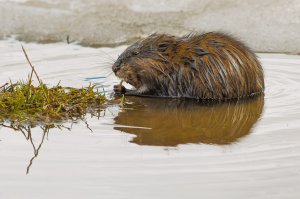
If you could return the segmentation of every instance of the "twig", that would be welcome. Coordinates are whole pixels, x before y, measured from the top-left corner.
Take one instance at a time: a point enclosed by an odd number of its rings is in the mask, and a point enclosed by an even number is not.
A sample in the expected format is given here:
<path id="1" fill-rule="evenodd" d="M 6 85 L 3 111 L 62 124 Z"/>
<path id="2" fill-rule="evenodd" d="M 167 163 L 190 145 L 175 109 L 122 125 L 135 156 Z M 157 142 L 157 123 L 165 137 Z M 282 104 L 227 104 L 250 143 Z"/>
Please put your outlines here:
<path id="1" fill-rule="evenodd" d="M 36 71 L 34 67 L 30 61 L 26 52 L 23 46 L 24 45 L 20 45 L 22 46 L 22 49 L 26 58 L 27 61 L 31 67 L 35 74 L 35 75 L 37 78 L 40 84 L 42 84 L 42 83 L 39 77 L 38 76 Z"/>
<path id="2" fill-rule="evenodd" d="M 35 75 L 38 80 L 40 85 L 42 89 L 46 99 L 49 104 L 49 99 L 47 94 L 46 93 L 44 89 L 43 84 L 38 75 L 34 67 L 30 61 L 26 52 L 22 44 L 21 46 L 27 61 L 31 67 L 33 72 L 34 72 Z"/>
<path id="3" fill-rule="evenodd" d="M 31 88 L 29 87 L 31 87 L 33 72 L 34 74 L 34 70 L 32 68 L 31 73 L 29 77 L 28 84 L 28 94 L 26 99 L 27 103 L 28 101 L 31 96 Z"/>
<path id="4" fill-rule="evenodd" d="M 5 87 L 6 85 L 7 87 L 8 83 L 3 84 L 5 85 L 0 86 L 0 92 L 1 92 L 2 87 L 4 92 L 5 91 Z"/>

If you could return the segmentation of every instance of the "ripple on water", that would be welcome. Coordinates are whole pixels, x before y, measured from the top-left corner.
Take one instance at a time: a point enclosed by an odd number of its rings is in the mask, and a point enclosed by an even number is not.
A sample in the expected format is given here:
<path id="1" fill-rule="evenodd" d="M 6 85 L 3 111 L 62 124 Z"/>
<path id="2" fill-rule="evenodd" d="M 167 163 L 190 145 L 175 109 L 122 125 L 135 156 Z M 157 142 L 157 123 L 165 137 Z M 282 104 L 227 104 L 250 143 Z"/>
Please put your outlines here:
<path id="1" fill-rule="evenodd" d="M 35 156 L 34 149 L 30 140 L 25 138 L 23 134 L 6 128 L 0 128 L 0 198 L 52 198 L 54 191 L 60 198 L 95 198 L 100 196 L 104 198 L 200 198 L 288 198 L 299 198 L 300 169 L 300 66 L 300 56 L 273 54 L 259 54 L 265 71 L 266 89 L 265 96 L 245 102 L 203 106 L 191 102 L 136 98 L 127 98 L 124 107 L 117 104 L 111 105 L 101 112 L 101 117 L 86 118 L 92 133 L 83 121 L 74 124 L 71 131 L 65 128 L 59 129 L 52 128 L 44 139 L 37 157 L 33 160 L 29 175 L 25 175 L 30 159 Z M 116 58 L 126 47 L 96 49 L 58 43 L 59 44 L 24 44 L 31 59 L 44 82 L 50 85 L 55 85 L 62 79 L 61 85 L 79 87 L 88 86 L 90 82 L 105 86 L 105 91 L 112 91 L 112 85 L 119 83 L 118 79 L 113 75 L 107 61 Z M 26 61 L 21 52 L 20 43 L 11 41 L 0 41 L 0 84 L 10 78 L 14 81 L 24 78 L 29 71 Z M 33 128 L 31 132 L 33 142 L 37 149 L 43 137 L 40 128 Z"/>

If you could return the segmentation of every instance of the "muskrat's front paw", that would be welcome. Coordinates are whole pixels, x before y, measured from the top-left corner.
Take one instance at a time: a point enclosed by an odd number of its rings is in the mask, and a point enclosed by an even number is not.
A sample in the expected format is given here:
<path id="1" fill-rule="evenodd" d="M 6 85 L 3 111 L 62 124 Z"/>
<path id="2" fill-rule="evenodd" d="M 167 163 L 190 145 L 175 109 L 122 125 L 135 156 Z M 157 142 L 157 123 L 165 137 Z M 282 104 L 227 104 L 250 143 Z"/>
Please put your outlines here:
<path id="1" fill-rule="evenodd" d="M 126 90 L 127 89 L 123 86 L 119 84 L 118 85 L 114 85 L 114 92 L 117 94 L 125 94 Z"/>

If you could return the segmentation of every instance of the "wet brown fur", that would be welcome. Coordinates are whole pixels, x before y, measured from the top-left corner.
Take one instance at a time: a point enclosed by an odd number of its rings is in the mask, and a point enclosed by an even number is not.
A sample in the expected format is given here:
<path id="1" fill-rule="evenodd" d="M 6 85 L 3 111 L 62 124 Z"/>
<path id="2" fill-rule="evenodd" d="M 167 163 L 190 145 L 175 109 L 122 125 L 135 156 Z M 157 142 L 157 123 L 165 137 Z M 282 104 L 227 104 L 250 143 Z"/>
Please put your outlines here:
<path id="1" fill-rule="evenodd" d="M 154 34 L 129 46 L 119 57 L 113 67 L 115 74 L 122 79 L 136 88 L 135 94 L 174 97 L 183 97 L 203 99 L 225 100 L 241 98 L 259 94 L 264 91 L 264 77 L 262 67 L 255 54 L 243 44 L 230 36 L 220 33 L 211 32 L 204 34 L 192 34 L 181 37 L 177 37 L 165 34 Z"/>

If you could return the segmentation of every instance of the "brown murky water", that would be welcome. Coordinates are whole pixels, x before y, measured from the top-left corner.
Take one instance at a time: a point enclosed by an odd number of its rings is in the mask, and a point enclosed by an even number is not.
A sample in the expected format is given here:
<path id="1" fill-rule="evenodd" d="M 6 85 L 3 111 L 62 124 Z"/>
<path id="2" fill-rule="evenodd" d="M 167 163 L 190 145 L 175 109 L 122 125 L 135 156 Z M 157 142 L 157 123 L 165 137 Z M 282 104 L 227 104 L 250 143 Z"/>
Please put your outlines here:
<path id="1" fill-rule="evenodd" d="M 0 199 L 23 198 L 163 198 L 299 198 L 300 164 L 300 56 L 277 54 L 259 54 L 266 74 L 266 92 L 264 96 L 242 101 L 218 104 L 200 104 L 191 100 L 179 100 L 127 97 L 124 105 L 117 104 L 109 105 L 97 115 L 89 116 L 82 121 L 54 126 L 24 127 L 22 132 L 4 126 L 0 127 Z M 113 85 L 120 82 L 111 73 L 110 64 L 125 47 L 95 49 L 59 43 L 55 44 L 24 44 L 31 59 L 44 82 L 54 86 L 61 79 L 64 86 L 87 86 L 90 82 L 98 84 L 109 96 Z M 20 47 L 20 43 L 13 40 L 0 41 L 0 83 L 4 83 L 10 78 L 14 81 L 24 78 L 29 70 Z"/>

